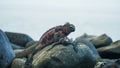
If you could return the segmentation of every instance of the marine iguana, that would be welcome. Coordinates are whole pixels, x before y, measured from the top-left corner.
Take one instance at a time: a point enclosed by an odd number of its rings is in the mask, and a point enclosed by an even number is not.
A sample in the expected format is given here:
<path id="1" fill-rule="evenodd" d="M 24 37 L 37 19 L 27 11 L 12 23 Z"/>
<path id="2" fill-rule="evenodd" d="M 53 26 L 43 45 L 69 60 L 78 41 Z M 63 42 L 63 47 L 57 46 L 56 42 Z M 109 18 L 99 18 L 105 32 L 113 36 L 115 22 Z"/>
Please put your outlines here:
<path id="1" fill-rule="evenodd" d="M 39 50 L 40 50 L 45 47 L 51 44 L 53 44 L 53 46 L 59 43 L 61 43 L 65 41 L 63 39 L 67 37 L 70 33 L 75 31 L 75 26 L 73 24 L 67 23 L 66 24 L 57 26 L 50 29 L 42 35 L 37 46 L 36 45 L 35 49 L 33 49 L 29 48 L 32 49 L 28 51 L 34 50 L 33 51 L 32 54 L 30 58 L 31 59 L 27 59 L 29 60 L 25 63 L 29 66 L 29 62 L 32 62 L 32 58 L 35 53 Z M 27 66 L 26 68 L 28 68 Z M 33 46 L 33 48 L 34 48 L 34 47 Z M 27 51 L 27 53 L 28 53 L 28 52 Z M 28 62 L 28 63 L 27 64 L 27 62 Z"/>
<path id="2" fill-rule="evenodd" d="M 31 46 L 27 48 L 23 51 L 16 55 L 17 58 L 25 57 L 30 54 L 33 53 L 34 55 L 35 51 L 40 50 L 45 47 L 53 43 L 56 43 L 54 45 L 61 42 L 61 40 L 64 41 L 63 38 L 67 37 L 70 33 L 75 31 L 75 26 L 74 25 L 67 22 L 68 23 L 63 24 L 65 25 L 60 25 L 52 28 L 45 32 L 41 37 L 39 41 L 40 42 L 36 44 L 38 45 L 32 46 Z"/>

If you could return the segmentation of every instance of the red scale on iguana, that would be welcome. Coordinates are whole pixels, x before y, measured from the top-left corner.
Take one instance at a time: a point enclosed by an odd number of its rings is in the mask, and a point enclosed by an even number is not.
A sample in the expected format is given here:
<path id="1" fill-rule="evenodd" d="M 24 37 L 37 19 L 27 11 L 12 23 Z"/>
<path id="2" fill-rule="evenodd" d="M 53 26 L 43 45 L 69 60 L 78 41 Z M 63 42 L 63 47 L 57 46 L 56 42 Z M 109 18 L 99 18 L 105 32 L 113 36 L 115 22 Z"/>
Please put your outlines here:
<path id="1" fill-rule="evenodd" d="M 72 24 L 66 23 L 66 24 L 55 27 L 52 28 L 43 34 L 39 41 L 39 45 L 40 49 L 45 47 L 46 46 L 51 44 L 55 42 L 57 42 L 62 38 L 67 37 L 71 32 L 75 31 L 75 26 Z"/>

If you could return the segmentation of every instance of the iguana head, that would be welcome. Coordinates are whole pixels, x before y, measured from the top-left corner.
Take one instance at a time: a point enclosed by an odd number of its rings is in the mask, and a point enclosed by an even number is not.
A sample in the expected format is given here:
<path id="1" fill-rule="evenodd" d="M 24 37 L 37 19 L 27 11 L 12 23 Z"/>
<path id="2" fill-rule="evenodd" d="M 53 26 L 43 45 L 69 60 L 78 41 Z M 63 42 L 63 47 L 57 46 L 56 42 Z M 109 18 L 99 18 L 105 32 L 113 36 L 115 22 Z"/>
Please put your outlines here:
<path id="1" fill-rule="evenodd" d="M 64 26 L 66 26 L 70 32 L 74 32 L 75 30 L 75 26 L 74 25 L 69 23 L 69 22 L 65 23 Z"/>
<path id="2" fill-rule="evenodd" d="M 64 24 L 63 27 L 63 31 L 68 34 L 75 31 L 75 26 L 74 25 L 69 23 L 70 22 L 68 22 Z"/>

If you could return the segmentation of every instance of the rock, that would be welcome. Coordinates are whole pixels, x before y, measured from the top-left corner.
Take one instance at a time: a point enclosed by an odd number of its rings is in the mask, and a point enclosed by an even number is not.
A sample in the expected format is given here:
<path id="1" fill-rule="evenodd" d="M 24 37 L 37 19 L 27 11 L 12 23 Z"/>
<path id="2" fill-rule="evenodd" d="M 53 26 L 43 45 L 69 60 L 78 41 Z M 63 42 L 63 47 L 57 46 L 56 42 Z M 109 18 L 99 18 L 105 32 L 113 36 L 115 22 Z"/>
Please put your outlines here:
<path id="1" fill-rule="evenodd" d="M 11 43 L 19 45 L 25 47 L 26 43 L 31 42 L 29 41 L 33 41 L 33 39 L 29 36 L 25 34 L 17 33 L 9 32 L 5 32 L 7 36 Z"/>
<path id="2" fill-rule="evenodd" d="M 12 63 L 11 68 L 24 68 L 24 65 L 26 60 L 25 59 L 15 58 Z"/>
<path id="3" fill-rule="evenodd" d="M 76 40 L 79 40 L 84 39 L 88 40 L 94 44 L 96 48 L 104 46 L 106 46 L 112 43 L 112 39 L 108 36 L 105 34 L 99 35 L 101 36 L 88 35 L 86 33 L 81 36 L 76 38 Z"/>
<path id="4" fill-rule="evenodd" d="M 82 38 L 78 37 L 80 38 L 76 38 L 75 41 L 78 43 L 82 43 L 89 47 L 93 52 L 96 57 L 97 55 L 100 59 L 100 57 L 96 49 L 92 43 L 87 39 Z"/>
<path id="5" fill-rule="evenodd" d="M 15 44 L 11 43 L 11 45 L 13 49 L 13 50 L 18 49 L 22 49 L 24 48 L 20 46 Z"/>
<path id="6" fill-rule="evenodd" d="M 117 41 L 108 46 L 105 46 L 97 49 L 101 56 L 101 57 L 105 58 L 114 59 L 120 58 L 120 40 Z"/>
<path id="7" fill-rule="evenodd" d="M 17 58 L 18 55 L 21 55 L 19 54 L 25 50 L 26 49 L 15 49 L 14 52 Z"/>
<path id="8" fill-rule="evenodd" d="M 25 47 L 26 48 L 27 48 L 39 42 L 40 41 L 30 41 L 32 42 L 28 42 Z"/>
<path id="9" fill-rule="evenodd" d="M 16 56 L 18 58 L 26 57 L 29 56 L 36 47 L 38 44 L 39 43 L 35 43 L 26 48 L 22 49 L 19 49 L 22 51 L 17 51 Z"/>
<path id="10" fill-rule="evenodd" d="M 5 68 L 6 65 L 10 64 L 13 59 L 14 57 L 15 59 L 15 55 L 9 41 L 5 33 L 1 30 L 0 31 L 0 66 L 1 68 Z"/>
<path id="11" fill-rule="evenodd" d="M 103 61 L 101 61 L 97 62 L 97 63 L 94 68 L 120 68 L 120 66 L 119 59 L 115 60 L 103 59 Z"/>
<path id="12" fill-rule="evenodd" d="M 112 39 L 108 36 L 105 34 L 103 34 L 90 40 L 95 46 L 97 48 L 104 46 L 106 46 L 112 43 Z"/>
<path id="13" fill-rule="evenodd" d="M 76 54 L 75 50 L 74 50 L 72 45 L 65 46 L 61 45 L 56 45 L 55 47 L 50 50 L 49 49 L 53 46 L 48 46 L 42 49 L 41 51 L 37 52 L 38 53 L 34 55 L 32 64 L 33 66 L 33 68 L 93 68 L 96 62 L 97 57 L 95 56 L 93 52 L 89 47 L 82 43 L 78 43 L 80 44 L 76 45 L 78 49 L 78 51 Z"/>

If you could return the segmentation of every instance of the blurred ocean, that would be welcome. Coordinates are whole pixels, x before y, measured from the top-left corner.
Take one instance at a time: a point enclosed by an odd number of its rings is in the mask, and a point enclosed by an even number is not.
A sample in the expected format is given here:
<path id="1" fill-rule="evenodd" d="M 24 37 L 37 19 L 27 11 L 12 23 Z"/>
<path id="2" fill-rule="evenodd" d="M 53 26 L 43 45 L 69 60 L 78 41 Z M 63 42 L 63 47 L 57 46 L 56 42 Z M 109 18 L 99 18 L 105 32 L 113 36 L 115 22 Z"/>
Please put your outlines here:
<path id="1" fill-rule="evenodd" d="M 100 35 L 104 33 L 105 33 L 108 35 L 115 41 L 119 39 L 120 39 L 120 31 L 119 33 L 120 25 L 120 0 L 0 0 L 0 29 L 2 29 L 4 31 L 10 31 L 14 32 L 25 33 L 31 36 L 33 39 L 38 40 L 43 33 L 50 28 L 55 26 L 58 25 L 65 24 L 63 23 L 68 22 L 72 23 L 76 26 L 76 30 L 73 34 L 72 32 L 69 37 L 71 38 L 75 38 L 85 33 L 92 35 Z"/>

